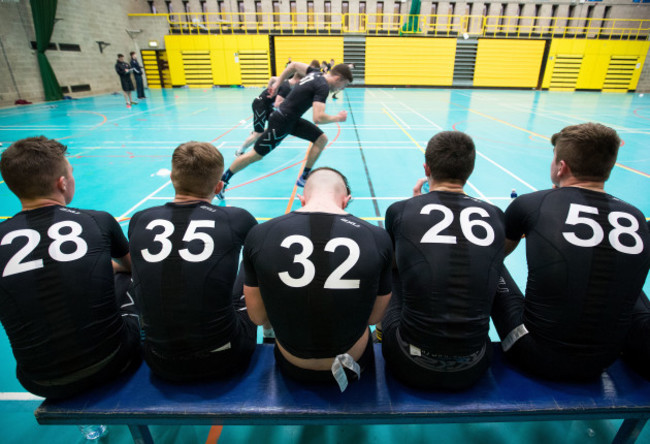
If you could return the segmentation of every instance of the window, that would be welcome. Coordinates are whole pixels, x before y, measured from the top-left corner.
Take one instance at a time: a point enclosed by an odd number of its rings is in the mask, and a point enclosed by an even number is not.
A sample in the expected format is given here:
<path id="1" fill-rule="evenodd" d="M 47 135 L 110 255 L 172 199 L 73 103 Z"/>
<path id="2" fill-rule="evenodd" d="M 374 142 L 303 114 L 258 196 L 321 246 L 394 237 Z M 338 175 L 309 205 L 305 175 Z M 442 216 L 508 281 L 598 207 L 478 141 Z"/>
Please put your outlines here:
<path id="1" fill-rule="evenodd" d="M 331 1 L 325 1 L 324 5 L 324 9 L 325 15 L 324 14 L 325 23 L 328 27 L 331 26 L 331 20 L 332 22 L 331 13 Z"/>
<path id="2" fill-rule="evenodd" d="M 184 12 L 188 13 L 192 12 L 190 10 L 189 0 L 188 2 L 187 0 L 182 2 L 183 4 L 183 6 Z"/>
<path id="3" fill-rule="evenodd" d="M 208 23 L 208 18 L 207 14 L 208 12 L 207 5 L 207 1 L 205 0 L 201 0 L 200 3 L 202 15 L 202 19 L 205 24 L 207 25 Z"/>
<path id="4" fill-rule="evenodd" d="M 308 25 L 310 29 L 314 29 L 314 2 L 312 1 L 307 1 Z"/>
<path id="5" fill-rule="evenodd" d="M 170 14 L 174 12 L 173 9 L 172 2 L 170 1 L 165 1 L 168 13 L 170 13 Z"/>
<path id="6" fill-rule="evenodd" d="M 436 21 L 436 16 L 437 12 L 438 4 L 437 2 L 432 2 L 431 7 L 430 13 L 429 24 L 431 27 L 435 29 Z"/>
<path id="7" fill-rule="evenodd" d="M 150 7 L 150 11 L 151 13 L 156 14 L 157 12 L 157 10 L 154 4 L 154 1 L 148 1 L 149 7 Z"/>
<path id="8" fill-rule="evenodd" d="M 217 12 L 221 13 L 220 14 L 220 18 L 222 21 L 226 21 L 226 14 L 225 1 L 218 1 L 217 4 Z"/>
<path id="9" fill-rule="evenodd" d="M 277 28 L 279 27 L 280 17 L 280 2 L 278 1 L 273 1 L 272 5 L 273 11 L 273 17 L 274 27 Z"/>
<path id="10" fill-rule="evenodd" d="M 344 18 L 344 22 L 343 25 L 345 29 L 349 29 L 349 2 L 345 1 L 343 2 L 342 3 L 342 13 Z"/>
<path id="11" fill-rule="evenodd" d="M 401 3 L 396 3 L 394 4 L 393 13 L 393 24 L 398 25 L 400 20 L 400 11 Z"/>
<path id="12" fill-rule="evenodd" d="M 361 31 L 365 30 L 366 26 L 366 3 L 365 1 L 361 1 L 360 3 L 359 1 L 359 30 Z"/>
<path id="13" fill-rule="evenodd" d="M 383 18 L 384 10 L 384 2 L 382 1 L 378 1 L 377 3 L 376 16 L 376 21 L 377 25 L 381 28 L 383 24 L 384 16 Z"/>
<path id="14" fill-rule="evenodd" d="M 47 50 L 57 50 L 57 47 L 55 43 L 51 42 L 48 45 Z M 30 42 L 32 50 L 37 50 L 37 45 L 36 41 L 32 41 Z"/>
<path id="15" fill-rule="evenodd" d="M 260 1 L 255 1 L 256 19 L 257 23 L 260 23 L 260 25 L 263 21 L 263 15 L 262 2 Z"/>
<path id="16" fill-rule="evenodd" d="M 59 43 L 58 46 L 59 46 L 59 50 L 64 51 L 71 51 L 80 52 L 81 50 L 80 45 L 76 44 Z"/>
<path id="17" fill-rule="evenodd" d="M 449 4 L 448 13 L 450 15 L 454 15 L 455 11 L 455 4 L 454 2 L 450 2 Z"/>
<path id="18" fill-rule="evenodd" d="M 79 85 L 74 85 L 70 86 L 70 91 L 74 93 L 75 92 L 79 92 L 90 91 L 91 89 L 90 85 L 88 84 L 81 84 Z"/>
<path id="19" fill-rule="evenodd" d="M 245 10 L 245 6 L 244 1 L 238 1 L 237 3 L 239 15 L 239 21 L 241 25 L 244 25 L 246 21 Z"/>
<path id="20" fill-rule="evenodd" d="M 295 26 L 297 25 L 297 6 L 296 1 L 290 1 L 290 5 L 291 21 L 292 25 Z"/>

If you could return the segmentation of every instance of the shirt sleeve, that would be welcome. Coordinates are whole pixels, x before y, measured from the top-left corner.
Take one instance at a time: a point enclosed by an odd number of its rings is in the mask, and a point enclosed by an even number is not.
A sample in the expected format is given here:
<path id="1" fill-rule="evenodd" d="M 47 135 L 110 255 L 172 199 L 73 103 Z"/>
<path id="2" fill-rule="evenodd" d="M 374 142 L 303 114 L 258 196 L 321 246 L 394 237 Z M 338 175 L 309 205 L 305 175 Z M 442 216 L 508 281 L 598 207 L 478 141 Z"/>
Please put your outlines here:
<path id="1" fill-rule="evenodd" d="M 259 247 L 256 234 L 261 231 L 259 226 L 249 232 L 244 245 L 243 254 L 243 264 L 245 275 L 244 284 L 249 287 L 259 287 L 257 276 L 254 266 L 254 251 Z"/>
<path id="2" fill-rule="evenodd" d="M 393 248 L 395 244 L 395 234 L 397 230 L 398 220 L 398 216 L 401 211 L 401 202 L 396 202 L 389 206 L 386 212 L 385 219 L 385 226 L 388 233 L 392 241 Z"/>
<path id="3" fill-rule="evenodd" d="M 384 261 L 379 280 L 378 291 L 378 295 L 385 295 L 392 292 L 392 274 L 393 254 L 393 250 L 389 236 L 383 231 L 378 241 L 378 245 L 380 246 L 380 253 L 383 257 Z"/>
<path id="4" fill-rule="evenodd" d="M 313 102 L 320 102 L 325 103 L 329 94 L 329 87 L 326 81 L 320 85 L 316 87 L 315 93 L 313 98 Z"/>
<path id="5" fill-rule="evenodd" d="M 247 211 L 243 209 L 239 209 L 234 218 L 233 228 L 234 228 L 243 242 L 246 238 L 249 232 L 254 226 L 258 224 L 257 220 Z"/>
<path id="6" fill-rule="evenodd" d="M 291 91 L 291 87 L 289 85 L 287 81 L 283 82 L 281 86 L 279 87 L 277 95 L 282 97 L 285 98 L 286 98 Z"/>
<path id="7" fill-rule="evenodd" d="M 511 203 L 506 210 L 505 215 L 505 234 L 507 239 L 515 241 L 519 240 L 528 231 L 527 222 L 526 224 L 527 218 L 525 201 L 528 196 L 520 196 Z"/>
<path id="8" fill-rule="evenodd" d="M 96 211 L 92 213 L 92 215 L 96 221 L 100 229 L 108 238 L 110 242 L 111 254 L 111 258 L 120 258 L 129 253 L 129 246 L 128 241 L 123 232 L 119 224 L 111 214 L 101 211 Z"/>

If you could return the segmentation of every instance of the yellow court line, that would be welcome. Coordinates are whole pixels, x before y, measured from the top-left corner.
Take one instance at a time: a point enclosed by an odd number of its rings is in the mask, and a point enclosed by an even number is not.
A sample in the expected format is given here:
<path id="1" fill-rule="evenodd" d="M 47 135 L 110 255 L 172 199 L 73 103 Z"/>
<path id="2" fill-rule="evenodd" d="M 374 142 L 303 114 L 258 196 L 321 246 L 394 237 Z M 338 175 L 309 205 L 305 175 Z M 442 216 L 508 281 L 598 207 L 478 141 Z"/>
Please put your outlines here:
<path id="1" fill-rule="evenodd" d="M 192 116 L 207 110 L 210 109 L 206 107 L 206 108 L 196 111 L 190 114 L 190 116 Z"/>
<path id="2" fill-rule="evenodd" d="M 382 111 L 387 114 L 390 119 L 406 134 L 422 153 L 425 153 L 425 151 L 420 145 L 400 124 L 385 108 L 382 108 Z"/>
<path id="3" fill-rule="evenodd" d="M 453 105 L 467 110 L 471 112 L 486 118 L 497 122 L 502 123 L 513 128 L 523 131 L 537 137 L 547 140 L 551 141 L 551 138 L 534 132 L 521 127 L 515 125 L 508 122 L 475 110 L 470 108 L 464 107 L 458 104 L 452 103 Z M 615 166 L 645 177 L 650 179 L 650 174 L 645 173 L 626 166 L 619 163 L 615 163 Z"/>

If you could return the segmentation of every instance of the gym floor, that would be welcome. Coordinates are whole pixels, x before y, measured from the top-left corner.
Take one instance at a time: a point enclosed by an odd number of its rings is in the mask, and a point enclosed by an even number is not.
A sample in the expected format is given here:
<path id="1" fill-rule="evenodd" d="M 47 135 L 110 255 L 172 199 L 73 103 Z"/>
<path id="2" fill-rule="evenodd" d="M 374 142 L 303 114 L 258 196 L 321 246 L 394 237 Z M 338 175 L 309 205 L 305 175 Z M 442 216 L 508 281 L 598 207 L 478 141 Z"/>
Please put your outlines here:
<path id="1" fill-rule="evenodd" d="M 424 151 L 429 138 L 440 130 L 460 130 L 472 135 L 477 148 L 476 166 L 465 192 L 506 209 L 512 189 L 521 194 L 550 187 L 551 135 L 565 126 L 590 121 L 599 122 L 617 130 L 623 142 L 616 165 L 606 186 L 606 191 L 638 207 L 647 217 L 650 213 L 650 153 L 644 145 L 650 133 L 650 99 L 640 94 L 608 94 L 597 92 L 550 92 L 511 90 L 468 90 L 397 88 L 349 88 L 336 100 L 328 99 L 327 113 L 348 110 L 347 122 L 322 126 L 330 142 L 316 165 L 335 167 L 348 177 L 354 198 L 347 210 L 382 227 L 385 211 L 392 202 L 409 197 L 416 180 L 423 176 Z M 174 194 L 169 177 L 173 148 L 188 140 L 211 141 L 224 155 L 227 165 L 252 128 L 251 102 L 262 90 L 257 88 L 147 90 L 147 98 L 128 110 L 120 94 L 0 109 L 0 152 L 19 138 L 41 135 L 66 143 L 78 188 L 71 207 L 106 210 L 116 217 L 126 232 L 130 217 L 139 210 L 171 200 Z M 515 423 L 376 426 L 177 427 L 153 426 L 151 431 L 157 443 L 307 442 L 312 443 L 404 442 L 483 443 L 611 442 L 621 421 L 600 420 Z M 261 222 L 299 208 L 295 183 L 303 167 L 308 143 L 288 137 L 273 153 L 234 176 L 222 205 L 243 206 Z M 39 426 L 32 415 L 40 400 L 24 391 L 15 377 L 15 362 L 4 330 L 0 330 L 0 426 L 7 443 L 80 443 L 84 441 L 76 427 Z M 522 244 L 505 262 L 520 286 L 525 289 L 526 274 L 525 249 Z M 0 221 L 20 211 L 20 203 L 0 179 Z M 132 443 L 127 427 L 110 427 L 104 443 Z M 637 442 L 650 444 L 650 430 L 646 427 Z M 650 293 L 650 280 L 643 289 Z"/>

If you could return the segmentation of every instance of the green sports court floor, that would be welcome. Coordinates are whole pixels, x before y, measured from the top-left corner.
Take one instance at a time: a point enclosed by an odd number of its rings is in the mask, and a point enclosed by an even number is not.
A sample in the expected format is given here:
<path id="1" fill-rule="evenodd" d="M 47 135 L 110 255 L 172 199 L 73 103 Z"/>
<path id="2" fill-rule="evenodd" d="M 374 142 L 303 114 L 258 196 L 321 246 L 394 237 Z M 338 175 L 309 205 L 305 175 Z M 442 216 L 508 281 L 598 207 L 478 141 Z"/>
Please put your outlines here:
<path id="1" fill-rule="evenodd" d="M 637 206 L 646 216 L 650 216 L 650 98 L 637 94 L 574 93 L 526 91 L 367 88 L 349 88 L 338 101 L 328 100 L 327 113 L 334 114 L 343 108 L 349 112 L 347 122 L 322 126 L 331 141 L 317 165 L 336 167 L 349 177 L 354 198 L 348 211 L 379 225 L 387 208 L 394 201 L 408 197 L 416 180 L 423 175 L 423 151 L 430 136 L 441 130 L 463 130 L 474 138 L 478 153 L 476 167 L 465 191 L 506 209 L 513 187 L 520 194 L 548 188 L 552 149 L 549 140 L 553 133 L 570 124 L 594 121 L 616 128 L 624 143 L 606 191 Z M 229 165 L 234 152 L 252 129 L 251 100 L 261 92 L 259 88 L 147 90 L 149 98 L 127 110 L 120 94 L 0 109 L 0 151 L 19 138 L 42 135 L 67 143 L 78 189 L 71 206 L 107 210 L 117 218 L 125 230 L 133 212 L 171 200 L 174 191 L 168 178 L 172 151 L 179 144 L 189 140 L 210 141 L 222 151 Z M 559 421 L 551 422 L 393 426 L 191 427 L 151 427 L 156 443 L 230 443 L 239 442 L 290 443 L 434 442 L 441 443 L 609 443 L 621 421 Z M 266 158 L 233 177 L 225 204 L 246 208 L 262 222 L 298 207 L 295 183 L 304 162 L 307 144 L 300 139 L 288 138 Z M 83 443 L 76 427 L 39 426 L 32 415 L 39 402 L 23 390 L 14 376 L 15 363 L 4 331 L 0 329 L 0 443 Z M 521 287 L 525 285 L 526 269 L 523 244 L 505 261 Z M 21 210 L 18 201 L 0 179 L 0 216 L 4 219 Z M 128 443 L 132 440 L 126 427 L 112 427 L 104 443 Z M 637 442 L 650 444 L 650 427 L 646 427 Z"/>

